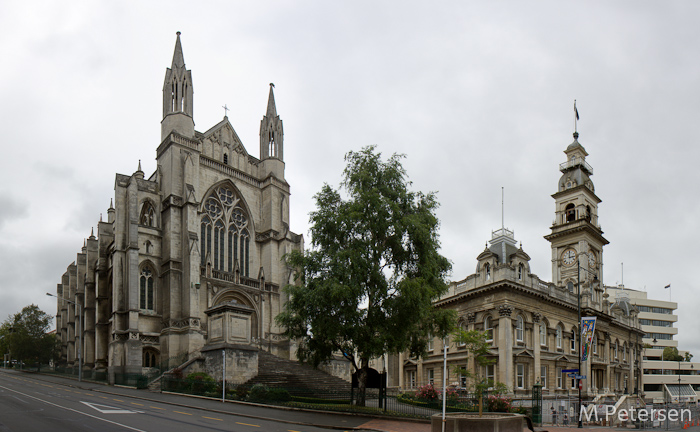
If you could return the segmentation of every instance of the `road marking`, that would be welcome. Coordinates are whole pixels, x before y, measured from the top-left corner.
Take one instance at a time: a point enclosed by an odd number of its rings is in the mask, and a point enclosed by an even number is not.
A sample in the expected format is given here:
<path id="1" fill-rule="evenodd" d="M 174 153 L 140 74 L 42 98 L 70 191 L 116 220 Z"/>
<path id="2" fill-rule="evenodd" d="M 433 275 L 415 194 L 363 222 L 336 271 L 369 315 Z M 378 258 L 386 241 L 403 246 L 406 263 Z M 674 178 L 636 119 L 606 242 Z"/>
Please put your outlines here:
<path id="1" fill-rule="evenodd" d="M 258 425 L 250 424 L 238 422 L 235 423 L 237 424 L 249 426 L 256 427 L 261 427 Z"/>
<path id="2" fill-rule="evenodd" d="M 56 404 L 24 393 L 5 387 L 0 386 L 2 388 L 22 395 L 56 407 L 71 411 L 80 414 L 96 419 L 112 424 L 119 426 L 138 432 L 147 432 L 142 430 L 123 424 L 102 418 L 77 410 Z"/>
<path id="3" fill-rule="evenodd" d="M 112 399 L 115 401 L 121 402 L 125 402 L 122 400 L 116 399 Z"/>
<path id="4" fill-rule="evenodd" d="M 204 418 L 213 420 L 222 421 L 223 421 L 223 419 L 215 418 L 205 416 L 201 416 Z"/>
<path id="5" fill-rule="evenodd" d="M 145 406 L 144 405 L 139 403 L 133 402 L 130 403 L 132 404 L 141 406 Z"/>
<path id="6" fill-rule="evenodd" d="M 104 414 L 124 414 L 139 413 L 143 413 L 140 411 L 133 411 L 116 407 L 109 406 L 100 404 L 92 403 L 82 401 L 80 402 Z"/>
<path id="7" fill-rule="evenodd" d="M 176 411 L 174 410 L 173 412 L 182 414 L 187 415 L 192 415 L 192 414 L 184 412 L 178 411 Z"/>
<path id="8" fill-rule="evenodd" d="M 107 397 L 101 396 L 97 396 L 104 399 L 110 399 Z"/>
<path id="9" fill-rule="evenodd" d="M 149 407 L 151 408 L 161 410 L 167 410 L 164 408 L 156 407 L 152 406 Z"/>

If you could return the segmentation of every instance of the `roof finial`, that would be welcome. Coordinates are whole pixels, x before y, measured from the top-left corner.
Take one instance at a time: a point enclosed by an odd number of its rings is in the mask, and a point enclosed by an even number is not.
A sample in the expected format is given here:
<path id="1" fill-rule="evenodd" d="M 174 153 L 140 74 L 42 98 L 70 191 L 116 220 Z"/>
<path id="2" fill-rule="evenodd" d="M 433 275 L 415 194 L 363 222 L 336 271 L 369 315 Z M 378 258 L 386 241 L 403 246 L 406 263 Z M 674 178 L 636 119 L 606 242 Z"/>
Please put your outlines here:
<path id="1" fill-rule="evenodd" d="M 180 68 L 184 66 L 184 58 L 181 45 L 180 38 L 180 34 L 179 30 L 176 34 L 177 34 L 176 44 L 173 57 L 171 69 Z"/>
<path id="2" fill-rule="evenodd" d="M 502 229 L 504 229 L 505 228 L 504 223 L 504 187 L 502 187 Z"/>
<path id="3" fill-rule="evenodd" d="M 110 204 L 109 209 L 113 209 L 113 200 L 114 199 L 110 198 Z"/>
<path id="4" fill-rule="evenodd" d="M 224 118 L 227 118 L 227 113 L 229 109 L 227 106 L 227 104 L 226 104 L 223 106 L 221 107 L 225 110 L 225 114 Z"/>
<path id="5" fill-rule="evenodd" d="M 139 159 L 137 172 L 142 172 L 141 163 L 140 159 Z"/>
<path id="6" fill-rule="evenodd" d="M 95 238 L 94 233 L 94 227 L 91 227 L 91 232 L 90 239 L 94 239 Z"/>

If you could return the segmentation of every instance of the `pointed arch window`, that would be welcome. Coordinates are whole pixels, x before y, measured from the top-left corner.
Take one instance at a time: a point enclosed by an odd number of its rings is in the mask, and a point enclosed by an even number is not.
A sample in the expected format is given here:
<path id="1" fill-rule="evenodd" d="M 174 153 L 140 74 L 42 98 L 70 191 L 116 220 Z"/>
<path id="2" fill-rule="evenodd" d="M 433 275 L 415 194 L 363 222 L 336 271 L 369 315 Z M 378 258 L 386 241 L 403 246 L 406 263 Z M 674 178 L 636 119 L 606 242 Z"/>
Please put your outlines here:
<path id="1" fill-rule="evenodd" d="M 211 262 L 215 270 L 233 272 L 237 267 L 242 276 L 249 277 L 250 267 L 250 247 L 249 218 L 242 204 L 241 200 L 232 189 L 226 186 L 219 186 L 204 202 L 204 214 L 201 220 L 201 265 L 206 265 L 206 257 L 208 253 L 211 257 Z"/>
<path id="2" fill-rule="evenodd" d="M 153 273 L 150 268 L 146 266 L 142 270 L 140 276 L 140 291 L 139 295 L 140 303 L 140 309 L 145 310 L 154 311 L 154 280 Z"/>
<path id="3" fill-rule="evenodd" d="M 155 210 L 152 204 L 148 200 L 143 204 L 139 223 L 141 225 L 151 227 L 157 227 L 156 219 L 156 215 Z"/>

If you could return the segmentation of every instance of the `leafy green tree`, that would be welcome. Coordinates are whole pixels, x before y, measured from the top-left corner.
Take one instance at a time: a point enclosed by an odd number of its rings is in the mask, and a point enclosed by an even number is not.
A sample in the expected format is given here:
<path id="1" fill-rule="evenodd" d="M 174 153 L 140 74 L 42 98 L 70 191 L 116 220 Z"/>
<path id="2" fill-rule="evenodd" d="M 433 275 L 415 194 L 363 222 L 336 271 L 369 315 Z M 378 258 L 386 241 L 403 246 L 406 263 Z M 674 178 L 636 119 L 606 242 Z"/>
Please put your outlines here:
<path id="1" fill-rule="evenodd" d="M 56 359 L 59 353 L 59 343 L 55 335 L 48 333 L 52 320 L 52 316 L 45 313 L 37 306 L 32 304 L 23 308 L 22 311 L 10 316 L 0 327 L 0 348 L 3 353 L 11 352 L 12 358 L 28 364 L 36 364 L 47 363 L 51 360 Z"/>
<path id="2" fill-rule="evenodd" d="M 692 359 L 694 355 L 689 352 L 685 352 L 684 361 L 689 362 L 691 362 Z"/>
<path id="3" fill-rule="evenodd" d="M 429 337 L 446 335 L 453 327 L 454 311 L 433 308 L 431 303 L 447 290 L 445 278 L 451 267 L 450 262 L 439 253 L 438 220 L 434 212 L 438 206 L 435 195 L 409 191 L 410 183 L 400 161 L 403 156 L 395 154 L 384 162 L 373 147 L 367 147 L 358 152 L 349 152 L 345 158 L 347 163 L 341 185 L 347 198 L 327 184 L 315 196 L 317 209 L 311 213 L 311 248 L 304 253 L 296 251 L 287 256 L 287 263 L 297 270 L 295 277 L 302 284 L 285 287 L 290 299 L 276 321 L 286 329 L 285 335 L 298 340 L 298 358 L 316 366 L 330 359 L 337 353 L 349 360 L 358 376 L 358 405 L 363 406 L 370 359 L 389 353 L 409 352 L 413 355 L 425 355 Z"/>
<path id="4" fill-rule="evenodd" d="M 483 412 L 483 395 L 489 388 L 493 388 L 495 393 L 499 394 L 507 392 L 507 386 L 503 383 L 497 382 L 482 375 L 480 372 L 484 367 L 495 363 L 495 359 L 491 358 L 489 351 L 491 343 L 487 341 L 487 332 L 483 332 L 476 330 L 467 331 L 463 329 L 458 329 L 454 334 L 454 340 L 456 344 L 464 346 L 468 354 L 468 359 L 474 361 L 475 370 L 473 371 L 456 365 L 453 369 L 456 374 L 466 376 L 470 381 L 479 400 L 479 415 L 481 416 Z"/>
<path id="5" fill-rule="evenodd" d="M 685 358 L 678 353 L 678 349 L 674 347 L 665 347 L 663 351 L 663 360 L 668 361 L 684 361 Z"/>

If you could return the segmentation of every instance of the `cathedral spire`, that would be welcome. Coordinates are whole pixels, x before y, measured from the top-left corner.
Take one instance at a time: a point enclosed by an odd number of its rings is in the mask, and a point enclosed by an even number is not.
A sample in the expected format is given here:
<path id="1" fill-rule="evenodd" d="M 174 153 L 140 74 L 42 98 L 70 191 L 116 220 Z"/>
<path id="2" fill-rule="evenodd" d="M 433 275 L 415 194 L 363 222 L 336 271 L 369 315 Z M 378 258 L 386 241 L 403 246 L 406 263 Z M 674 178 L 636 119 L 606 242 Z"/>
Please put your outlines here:
<path id="1" fill-rule="evenodd" d="M 172 63 L 171 69 L 181 68 L 185 66 L 184 58 L 181 45 L 180 36 L 180 31 L 176 32 L 177 37 L 176 42 Z"/>
<path id="2" fill-rule="evenodd" d="M 273 159 L 277 159 L 283 162 L 283 130 L 282 121 L 277 113 L 274 95 L 274 84 L 270 82 L 270 89 L 266 113 L 261 122 L 260 133 L 260 160 Z"/>
<path id="3" fill-rule="evenodd" d="M 270 83 L 270 89 L 267 108 L 266 115 L 268 118 L 272 118 L 277 116 L 277 114 L 275 102 L 273 89 L 275 87 L 273 83 Z"/>
<path id="4" fill-rule="evenodd" d="M 186 68 L 183 55 L 180 36 L 180 32 L 177 32 L 176 42 L 171 67 L 166 69 L 165 77 L 163 87 L 163 119 L 161 123 L 161 140 L 164 140 L 172 131 L 190 138 L 194 136 L 193 105 L 193 88 L 191 71 Z"/>

